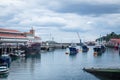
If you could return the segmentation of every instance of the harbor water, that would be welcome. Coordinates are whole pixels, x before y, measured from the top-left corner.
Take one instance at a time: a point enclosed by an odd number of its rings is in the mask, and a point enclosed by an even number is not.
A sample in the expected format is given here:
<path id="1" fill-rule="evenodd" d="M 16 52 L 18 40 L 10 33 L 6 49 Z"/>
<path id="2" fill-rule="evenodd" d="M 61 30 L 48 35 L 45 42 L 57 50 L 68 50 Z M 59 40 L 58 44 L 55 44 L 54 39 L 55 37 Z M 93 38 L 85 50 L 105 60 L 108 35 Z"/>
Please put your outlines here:
<path id="1" fill-rule="evenodd" d="M 84 67 L 87 68 L 95 67 L 98 68 L 120 68 L 120 55 L 118 51 L 113 49 L 106 49 L 106 52 L 100 55 L 94 55 L 93 52 L 93 47 L 89 47 L 89 51 L 86 53 L 82 53 L 81 50 L 78 54 L 74 55 L 65 54 L 66 50 L 67 49 L 58 49 L 54 51 L 48 52 L 43 52 L 39 54 L 31 56 L 25 59 L 26 58 L 21 58 L 16 60 L 11 63 L 11 65 L 8 77 L 4 78 L 0 78 L 0 80 L 101 80 L 93 75 L 82 70 Z"/>

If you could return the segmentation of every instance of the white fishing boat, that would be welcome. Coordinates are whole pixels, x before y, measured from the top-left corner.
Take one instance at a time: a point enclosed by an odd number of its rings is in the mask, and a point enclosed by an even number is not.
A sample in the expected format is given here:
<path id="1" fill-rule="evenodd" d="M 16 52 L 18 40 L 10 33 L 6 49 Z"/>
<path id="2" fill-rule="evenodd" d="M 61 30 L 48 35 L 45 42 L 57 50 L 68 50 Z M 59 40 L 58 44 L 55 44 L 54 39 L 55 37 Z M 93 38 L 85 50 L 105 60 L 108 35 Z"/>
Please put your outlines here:
<path id="1" fill-rule="evenodd" d="M 0 66 L 0 75 L 6 74 L 9 73 L 9 68 L 6 66 Z"/>

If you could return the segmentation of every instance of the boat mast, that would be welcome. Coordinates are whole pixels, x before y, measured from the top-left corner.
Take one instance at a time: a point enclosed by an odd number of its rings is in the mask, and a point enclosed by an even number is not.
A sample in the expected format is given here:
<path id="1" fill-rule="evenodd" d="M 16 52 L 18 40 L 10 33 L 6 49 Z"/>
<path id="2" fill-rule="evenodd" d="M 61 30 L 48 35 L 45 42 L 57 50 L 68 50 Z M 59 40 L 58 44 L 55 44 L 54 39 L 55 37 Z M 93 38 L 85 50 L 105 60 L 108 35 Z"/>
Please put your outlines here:
<path id="1" fill-rule="evenodd" d="M 77 31 L 77 36 L 78 36 L 80 43 L 80 47 L 82 44 L 79 33 Z"/>
<path id="2" fill-rule="evenodd" d="M 100 39 L 99 43 L 101 46 L 102 42 L 102 38 L 100 34 Z"/>

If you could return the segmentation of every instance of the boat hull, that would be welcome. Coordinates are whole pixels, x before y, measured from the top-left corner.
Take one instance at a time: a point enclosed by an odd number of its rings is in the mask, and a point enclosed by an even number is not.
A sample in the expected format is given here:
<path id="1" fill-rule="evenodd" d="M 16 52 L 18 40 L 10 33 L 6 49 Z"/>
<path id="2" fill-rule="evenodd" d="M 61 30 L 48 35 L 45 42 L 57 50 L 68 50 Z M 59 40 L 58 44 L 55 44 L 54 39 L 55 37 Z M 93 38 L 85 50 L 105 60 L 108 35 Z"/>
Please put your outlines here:
<path id="1" fill-rule="evenodd" d="M 36 44 L 32 44 L 32 45 L 28 47 L 29 46 L 21 46 L 21 50 L 24 50 L 26 54 L 27 53 L 39 53 L 41 50 L 41 44 L 39 43 L 34 43 Z"/>
<path id="2" fill-rule="evenodd" d="M 88 52 L 89 48 L 85 45 L 83 45 L 82 48 L 82 52 Z"/>
<path id="3" fill-rule="evenodd" d="M 9 71 L 8 67 L 4 66 L 0 66 L 0 75 L 3 75 L 9 73 Z"/>
<path id="4" fill-rule="evenodd" d="M 4 55 L 0 56 L 0 65 L 8 67 L 10 67 L 11 61 L 11 57 L 7 54 L 2 54 Z"/>
<path id="5" fill-rule="evenodd" d="M 103 78 L 101 77 L 113 80 L 120 80 L 120 69 L 103 69 L 105 68 L 101 69 L 103 68 L 98 69 L 90 68 L 91 69 L 86 69 L 84 68 L 83 70 L 92 74 L 100 78 L 100 77 Z"/>
<path id="6" fill-rule="evenodd" d="M 94 52 L 98 53 L 99 54 L 104 53 L 106 49 L 105 47 L 100 45 L 101 46 L 97 46 L 93 48 Z"/>
<path id="7" fill-rule="evenodd" d="M 0 71 L 0 75 L 8 74 L 10 72 L 7 70 L 3 71 Z"/>
<path id="8" fill-rule="evenodd" d="M 74 55 L 78 53 L 77 49 L 73 47 L 71 47 L 69 48 L 70 52 L 70 55 Z"/>

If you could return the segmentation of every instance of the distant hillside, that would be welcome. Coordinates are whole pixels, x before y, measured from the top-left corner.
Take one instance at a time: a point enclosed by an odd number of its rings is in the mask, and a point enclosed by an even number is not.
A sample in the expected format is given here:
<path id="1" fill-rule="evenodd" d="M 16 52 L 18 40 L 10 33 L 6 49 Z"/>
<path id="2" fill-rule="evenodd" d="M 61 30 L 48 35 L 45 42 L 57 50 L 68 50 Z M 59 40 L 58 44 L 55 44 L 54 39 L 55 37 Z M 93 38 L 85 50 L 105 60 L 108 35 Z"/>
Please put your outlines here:
<path id="1" fill-rule="evenodd" d="M 108 41 L 112 38 L 115 38 L 120 39 L 120 34 L 116 34 L 115 32 L 110 32 L 112 33 L 105 35 L 107 36 L 103 36 L 97 39 L 96 40 L 96 41 L 100 41 L 103 40 Z"/>

